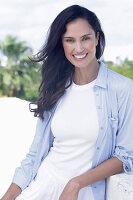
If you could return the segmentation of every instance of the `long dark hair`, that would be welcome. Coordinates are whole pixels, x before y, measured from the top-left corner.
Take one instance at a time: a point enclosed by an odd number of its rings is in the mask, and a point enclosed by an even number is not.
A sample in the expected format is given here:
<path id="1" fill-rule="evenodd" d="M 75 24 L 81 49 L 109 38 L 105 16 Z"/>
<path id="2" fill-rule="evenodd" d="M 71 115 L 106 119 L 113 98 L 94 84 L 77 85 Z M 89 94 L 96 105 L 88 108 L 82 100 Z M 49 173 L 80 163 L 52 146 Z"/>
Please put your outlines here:
<path id="1" fill-rule="evenodd" d="M 43 115 L 44 111 L 50 111 L 54 106 L 58 100 L 64 93 L 67 88 L 72 84 L 72 81 L 74 73 L 74 66 L 69 62 L 65 56 L 64 51 L 62 44 L 62 36 L 66 31 L 66 25 L 70 22 L 78 18 L 81 18 L 86 19 L 91 26 L 95 33 L 96 36 L 98 31 L 99 33 L 99 39 L 98 44 L 96 47 L 96 58 L 99 59 L 102 55 L 104 50 L 105 44 L 105 37 L 101 27 L 100 22 L 96 15 L 91 11 L 90 11 L 86 8 L 82 7 L 78 5 L 73 5 L 63 10 L 55 19 L 51 25 L 48 36 L 47 40 L 43 47 L 31 60 L 35 62 L 42 62 L 42 79 L 41 83 L 39 87 L 39 93 L 40 95 L 38 99 L 35 103 L 38 107 L 34 109 L 30 108 L 30 110 L 35 113 L 34 114 L 42 119 L 44 119 Z M 69 80 L 69 84 L 67 85 L 66 86 L 67 80 Z"/>

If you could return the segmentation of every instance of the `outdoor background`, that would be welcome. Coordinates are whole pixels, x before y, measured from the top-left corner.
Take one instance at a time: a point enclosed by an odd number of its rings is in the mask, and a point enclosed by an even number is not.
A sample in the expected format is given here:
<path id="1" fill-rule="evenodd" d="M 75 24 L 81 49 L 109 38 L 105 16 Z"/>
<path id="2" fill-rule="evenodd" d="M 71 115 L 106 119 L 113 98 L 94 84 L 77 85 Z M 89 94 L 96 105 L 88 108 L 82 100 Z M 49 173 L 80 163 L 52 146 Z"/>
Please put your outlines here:
<path id="1" fill-rule="evenodd" d="M 0 197 L 8 186 L 12 178 L 14 170 L 26 153 L 31 142 L 35 131 L 36 120 L 33 116 L 33 114 L 29 112 L 29 101 L 36 101 L 38 94 L 38 88 L 41 79 L 40 70 L 40 64 L 32 63 L 29 59 L 29 57 L 37 53 L 44 43 L 49 26 L 60 11 L 73 4 L 78 4 L 87 8 L 96 13 L 101 22 L 106 38 L 106 47 L 102 59 L 108 67 L 124 75 L 133 79 L 133 4 L 133 0 L 48 0 L 0 0 L 0 125 L 0 157 L 1 161 L 0 170 Z"/>

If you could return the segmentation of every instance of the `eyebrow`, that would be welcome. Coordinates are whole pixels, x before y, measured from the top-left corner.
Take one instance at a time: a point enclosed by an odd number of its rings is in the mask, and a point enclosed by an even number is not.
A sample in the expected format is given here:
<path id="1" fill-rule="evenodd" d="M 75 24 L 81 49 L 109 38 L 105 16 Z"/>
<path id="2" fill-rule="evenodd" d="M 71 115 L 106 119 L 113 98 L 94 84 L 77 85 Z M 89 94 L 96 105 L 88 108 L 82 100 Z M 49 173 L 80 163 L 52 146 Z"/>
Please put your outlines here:
<path id="1" fill-rule="evenodd" d="M 86 36 L 91 35 L 93 34 L 90 33 L 86 34 L 80 37 L 81 38 L 85 37 Z M 64 37 L 65 38 L 74 38 L 72 37 L 66 37 L 68 36 Z"/>

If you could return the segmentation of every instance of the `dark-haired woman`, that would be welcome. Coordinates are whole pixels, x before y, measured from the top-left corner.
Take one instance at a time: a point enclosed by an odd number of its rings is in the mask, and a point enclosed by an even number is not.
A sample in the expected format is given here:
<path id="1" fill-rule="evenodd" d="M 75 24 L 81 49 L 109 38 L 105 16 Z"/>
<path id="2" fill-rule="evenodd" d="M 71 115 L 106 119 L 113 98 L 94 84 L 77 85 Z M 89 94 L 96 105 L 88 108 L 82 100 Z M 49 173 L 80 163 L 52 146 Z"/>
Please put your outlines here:
<path id="1" fill-rule="evenodd" d="M 133 126 L 133 81 L 108 69 L 102 62 L 98 60 L 102 55 L 104 50 L 105 42 L 104 34 L 101 28 L 100 22 L 94 13 L 78 5 L 74 5 L 67 8 L 58 15 L 52 24 L 47 42 L 34 59 L 35 62 L 42 61 L 42 81 L 40 87 L 40 97 L 37 102 L 37 108 L 33 110 L 38 119 L 35 137 L 25 160 L 23 160 L 20 167 L 16 169 L 12 184 L 2 200 L 12 200 L 16 198 L 18 200 L 97 200 L 102 200 L 106 199 L 106 178 L 123 170 L 127 173 L 133 173 L 133 134 L 132 130 Z"/>

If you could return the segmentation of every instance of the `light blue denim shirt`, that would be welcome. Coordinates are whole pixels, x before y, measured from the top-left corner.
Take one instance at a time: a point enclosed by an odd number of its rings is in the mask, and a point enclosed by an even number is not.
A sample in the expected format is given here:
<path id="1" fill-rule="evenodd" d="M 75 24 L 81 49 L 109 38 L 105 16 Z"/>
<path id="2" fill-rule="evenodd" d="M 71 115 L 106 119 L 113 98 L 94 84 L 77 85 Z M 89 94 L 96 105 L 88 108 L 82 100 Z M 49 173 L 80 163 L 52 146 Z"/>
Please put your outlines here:
<path id="1" fill-rule="evenodd" d="M 99 71 L 94 87 L 94 92 L 99 122 L 99 133 L 96 143 L 94 157 L 93 155 L 92 168 L 97 166 L 104 161 L 114 156 L 121 160 L 123 163 L 124 172 L 129 173 L 133 173 L 133 81 L 109 69 L 100 61 L 99 62 L 100 66 Z M 15 173 L 13 178 L 13 182 L 20 186 L 23 191 L 36 176 L 38 169 L 41 163 L 45 158 L 49 152 L 50 148 L 53 144 L 54 137 L 51 131 L 51 120 L 53 115 L 60 100 L 59 100 L 52 110 L 48 112 L 44 112 L 44 121 L 38 119 L 35 136 L 32 143 L 28 153 L 25 158 L 21 163 L 20 167 L 16 168 Z M 91 185 L 95 200 L 105 200 L 106 186 L 106 178 Z"/>

